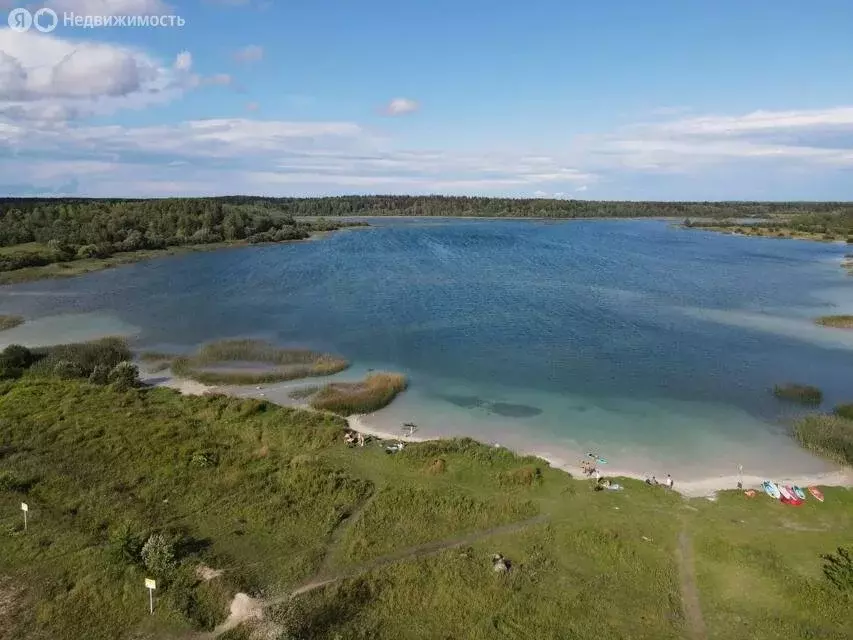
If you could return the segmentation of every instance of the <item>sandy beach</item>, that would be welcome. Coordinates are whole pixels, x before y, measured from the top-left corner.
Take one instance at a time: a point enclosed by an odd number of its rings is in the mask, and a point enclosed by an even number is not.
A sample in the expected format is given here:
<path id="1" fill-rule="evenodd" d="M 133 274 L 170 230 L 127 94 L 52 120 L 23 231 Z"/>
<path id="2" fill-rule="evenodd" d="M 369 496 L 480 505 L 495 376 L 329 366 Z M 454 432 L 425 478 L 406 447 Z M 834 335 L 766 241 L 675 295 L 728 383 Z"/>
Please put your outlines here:
<path id="1" fill-rule="evenodd" d="M 802 486 L 836 486 L 853 487 L 853 469 L 838 466 L 837 470 L 815 474 L 766 477 L 754 475 L 719 475 L 700 478 L 674 477 L 674 490 L 687 497 L 703 497 L 714 499 L 718 491 L 737 489 L 738 482 L 742 482 L 743 489 L 760 489 L 765 480 L 772 480 L 778 484 Z M 173 376 L 170 371 L 146 372 L 143 367 L 140 372 L 140 378 L 148 384 L 174 389 L 185 395 L 203 395 L 209 393 L 222 393 L 238 397 L 248 397 L 267 400 L 276 404 L 313 411 L 306 403 L 296 400 L 287 401 L 282 399 L 281 391 L 308 386 L 310 382 L 300 381 L 275 385 L 275 400 L 268 397 L 264 386 L 246 387 L 212 386 Z M 436 438 L 392 432 L 386 429 L 378 428 L 370 423 L 371 415 L 355 414 L 346 418 L 352 430 L 384 440 L 403 442 L 422 442 L 432 440 Z M 575 462 L 550 452 L 536 449 L 526 450 L 514 448 L 517 453 L 538 457 L 554 468 L 560 469 L 581 480 L 585 479 L 580 463 L 585 454 L 579 452 Z M 647 476 L 634 470 L 625 469 L 613 464 L 599 465 L 602 476 L 645 480 Z"/>

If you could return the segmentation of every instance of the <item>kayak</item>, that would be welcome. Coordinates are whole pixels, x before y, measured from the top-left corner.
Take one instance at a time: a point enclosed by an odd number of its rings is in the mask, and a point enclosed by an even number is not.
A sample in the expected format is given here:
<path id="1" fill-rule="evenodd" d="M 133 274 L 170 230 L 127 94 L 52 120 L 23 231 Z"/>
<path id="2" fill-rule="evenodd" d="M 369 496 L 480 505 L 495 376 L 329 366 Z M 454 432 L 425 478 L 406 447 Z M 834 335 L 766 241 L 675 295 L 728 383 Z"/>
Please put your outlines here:
<path id="1" fill-rule="evenodd" d="M 797 498 L 801 500 L 805 500 L 806 499 L 806 495 L 802 488 L 798 486 L 793 486 L 793 490 Z"/>
<path id="2" fill-rule="evenodd" d="M 607 460 L 598 456 L 597 455 L 592 453 L 588 453 L 587 456 L 591 458 L 596 462 L 600 464 L 606 464 Z"/>
<path id="3" fill-rule="evenodd" d="M 781 495 L 779 489 L 776 484 L 771 481 L 764 481 L 762 485 L 765 492 L 771 497 L 775 499 L 780 499 Z"/>
<path id="4" fill-rule="evenodd" d="M 781 499 L 794 500 L 798 500 L 792 490 L 787 486 L 778 486 L 779 491 L 781 495 Z"/>
<path id="5" fill-rule="evenodd" d="M 813 486 L 808 488 L 809 493 L 820 502 L 824 502 L 824 497 L 821 491 L 816 487 Z"/>
<path id="6" fill-rule="evenodd" d="M 787 498 L 783 496 L 780 501 L 783 503 L 792 506 L 800 506 L 803 504 L 803 500 L 801 500 L 795 497 L 793 498 Z"/>

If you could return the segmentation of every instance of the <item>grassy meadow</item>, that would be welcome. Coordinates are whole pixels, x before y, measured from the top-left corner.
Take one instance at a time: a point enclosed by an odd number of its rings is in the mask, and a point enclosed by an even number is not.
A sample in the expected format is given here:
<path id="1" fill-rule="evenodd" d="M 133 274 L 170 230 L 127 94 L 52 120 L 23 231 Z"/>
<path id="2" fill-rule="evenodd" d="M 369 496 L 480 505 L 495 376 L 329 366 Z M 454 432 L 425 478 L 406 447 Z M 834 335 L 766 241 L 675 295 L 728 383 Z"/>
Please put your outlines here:
<path id="1" fill-rule="evenodd" d="M 413 444 L 391 455 L 376 443 L 350 448 L 343 443 L 343 419 L 224 396 L 186 397 L 166 389 L 125 390 L 59 378 L 34 370 L 0 387 L 0 639 L 194 638 L 224 621 L 234 592 L 269 600 L 261 630 L 249 621 L 220 638 L 264 637 L 313 639 L 354 638 L 688 638 L 735 638 L 851 637 L 850 598 L 823 577 L 821 556 L 851 542 L 853 490 L 825 488 L 826 502 L 791 508 L 761 495 L 749 499 L 739 492 L 724 492 L 717 501 L 687 500 L 672 492 L 622 478 L 623 492 L 598 491 L 539 460 L 464 439 Z M 147 614 L 146 576 L 158 578 L 154 616 Z M 512 564 L 507 573 L 494 572 L 490 556 L 501 552 Z M 28 531 L 24 532 L 20 502 L 30 504 Z M 221 575 L 199 573 L 199 565 L 222 571 Z M 290 599 L 286 595 L 301 586 L 305 592 Z"/>

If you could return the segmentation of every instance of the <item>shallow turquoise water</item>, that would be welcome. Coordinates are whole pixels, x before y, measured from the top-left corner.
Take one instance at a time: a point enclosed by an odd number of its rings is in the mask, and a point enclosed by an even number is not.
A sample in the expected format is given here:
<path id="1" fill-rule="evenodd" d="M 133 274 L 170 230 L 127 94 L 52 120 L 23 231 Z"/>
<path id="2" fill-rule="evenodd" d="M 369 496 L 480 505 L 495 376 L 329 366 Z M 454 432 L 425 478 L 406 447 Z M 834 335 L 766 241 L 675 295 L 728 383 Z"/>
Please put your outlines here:
<path id="1" fill-rule="evenodd" d="M 738 462 L 755 469 L 825 470 L 827 465 L 796 448 L 784 433 L 791 408 L 776 401 L 767 391 L 776 382 L 799 381 L 821 386 L 829 404 L 853 400 L 853 333 L 816 327 L 810 321 L 815 315 L 853 311 L 853 282 L 838 265 L 847 247 L 817 243 L 736 237 L 674 228 L 664 221 L 599 221 L 379 220 L 374 228 L 344 232 L 313 242 L 186 255 L 147 262 L 67 280 L 0 288 L 0 313 L 19 313 L 44 320 L 0 334 L 0 342 L 54 342 L 112 333 L 132 334 L 140 346 L 187 348 L 215 338 L 251 336 L 341 353 L 357 364 L 357 369 L 392 368 L 411 375 L 412 389 L 371 421 L 394 432 L 402 422 L 417 422 L 423 435 L 468 434 L 565 458 L 594 447 L 617 465 L 637 471 L 726 473 Z"/>

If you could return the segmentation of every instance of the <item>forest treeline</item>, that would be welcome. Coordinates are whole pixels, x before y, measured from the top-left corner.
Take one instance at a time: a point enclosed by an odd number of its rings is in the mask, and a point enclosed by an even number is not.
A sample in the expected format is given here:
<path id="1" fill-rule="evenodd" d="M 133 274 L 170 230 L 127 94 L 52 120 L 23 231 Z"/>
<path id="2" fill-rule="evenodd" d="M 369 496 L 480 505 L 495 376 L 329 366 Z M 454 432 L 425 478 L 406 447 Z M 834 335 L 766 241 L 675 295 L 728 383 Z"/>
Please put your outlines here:
<path id="1" fill-rule="evenodd" d="M 217 243 L 286 241 L 307 238 L 313 231 L 338 229 L 344 223 L 303 218 L 385 215 L 414 216 L 542 217 L 547 218 L 638 217 L 714 218 L 719 219 L 793 216 L 791 221 L 816 227 L 848 227 L 853 216 L 853 203 L 755 202 L 634 202 L 430 196 L 349 196 L 314 198 L 271 198 L 248 196 L 154 199 L 12 198 L 0 199 L 0 247 L 36 244 L 11 251 L 0 251 L 0 271 L 89 258 L 105 258 L 118 253 Z"/>
<path id="2" fill-rule="evenodd" d="M 291 241 L 308 238 L 313 232 L 333 230 L 353 223 L 322 220 L 297 220 L 286 212 L 269 206 L 231 202 L 220 199 L 187 199 L 141 200 L 19 199 L 0 200 L 0 247 L 20 247 L 13 251 L 0 251 L 0 272 L 82 259 L 105 258 L 118 253 L 165 249 L 187 245 L 246 242 L 251 243 Z"/>

